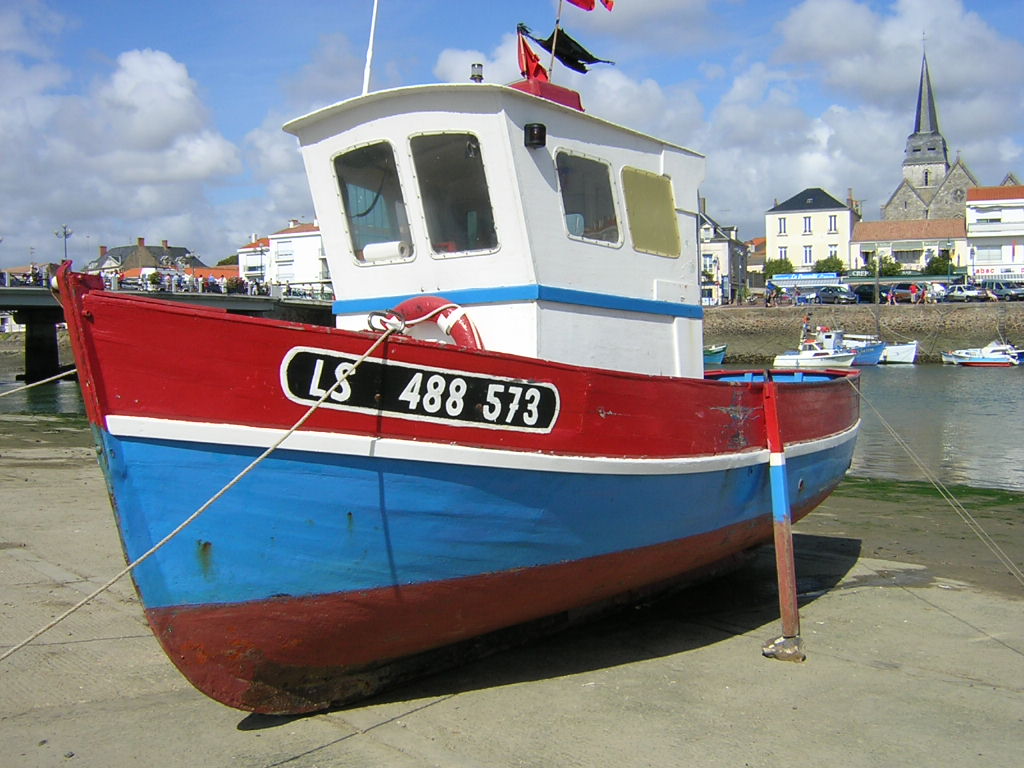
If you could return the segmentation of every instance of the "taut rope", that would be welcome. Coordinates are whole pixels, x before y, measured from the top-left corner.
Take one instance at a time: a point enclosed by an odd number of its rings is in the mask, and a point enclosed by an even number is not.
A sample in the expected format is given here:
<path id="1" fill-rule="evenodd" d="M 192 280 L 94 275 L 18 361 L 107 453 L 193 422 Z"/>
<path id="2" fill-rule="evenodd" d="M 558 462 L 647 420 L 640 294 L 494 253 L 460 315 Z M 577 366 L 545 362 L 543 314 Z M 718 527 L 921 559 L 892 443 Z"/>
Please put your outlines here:
<path id="1" fill-rule="evenodd" d="M 77 368 L 73 368 L 55 375 L 8 391 L 0 392 L 0 397 L 2 397 L 30 389 L 43 384 L 49 383 L 54 381 L 77 373 Z"/>
<path id="2" fill-rule="evenodd" d="M 881 424 L 904 450 L 926 478 L 954 510 L 971 531 L 977 536 L 1017 581 L 1024 587 L 1024 571 L 1010 558 L 952 493 L 925 465 L 893 426 L 887 421 L 873 404 L 861 394 L 861 400 L 868 405 L 879 419 Z M 855 384 L 847 377 L 848 383 L 856 388 Z"/>
<path id="3" fill-rule="evenodd" d="M 404 322 L 400 317 L 388 322 L 385 332 L 356 361 L 349 370 L 343 371 L 336 381 L 304 414 L 294 425 L 215 494 L 161 540 L 98 588 L 55 619 L 0 655 L 0 661 L 3 661 L 60 623 L 108 589 L 174 538 L 261 463 L 306 422 L 325 401 L 391 335 L 404 329 Z"/>

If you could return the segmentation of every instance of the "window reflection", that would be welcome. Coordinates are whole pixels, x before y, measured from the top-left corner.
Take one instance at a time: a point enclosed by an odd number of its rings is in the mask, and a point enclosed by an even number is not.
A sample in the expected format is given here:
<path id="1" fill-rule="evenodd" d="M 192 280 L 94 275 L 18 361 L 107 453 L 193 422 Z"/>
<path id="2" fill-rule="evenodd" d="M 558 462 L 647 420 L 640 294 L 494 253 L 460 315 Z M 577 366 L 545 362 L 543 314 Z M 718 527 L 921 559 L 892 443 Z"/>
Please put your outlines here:
<path id="1" fill-rule="evenodd" d="M 334 159 L 334 164 L 354 253 L 359 261 L 389 261 L 411 257 L 412 251 L 407 212 L 399 181 L 392 147 L 385 141 L 352 150 Z"/>
<path id="2" fill-rule="evenodd" d="M 599 161 L 560 152 L 555 157 L 567 230 L 572 235 L 594 240 L 614 243 L 619 241 L 619 229 L 613 201 L 609 166 Z"/>
<path id="3" fill-rule="evenodd" d="M 494 223 L 493 213 L 478 138 L 468 133 L 415 136 L 410 143 L 432 249 L 435 253 L 461 252 L 496 248 L 498 243 Z"/>

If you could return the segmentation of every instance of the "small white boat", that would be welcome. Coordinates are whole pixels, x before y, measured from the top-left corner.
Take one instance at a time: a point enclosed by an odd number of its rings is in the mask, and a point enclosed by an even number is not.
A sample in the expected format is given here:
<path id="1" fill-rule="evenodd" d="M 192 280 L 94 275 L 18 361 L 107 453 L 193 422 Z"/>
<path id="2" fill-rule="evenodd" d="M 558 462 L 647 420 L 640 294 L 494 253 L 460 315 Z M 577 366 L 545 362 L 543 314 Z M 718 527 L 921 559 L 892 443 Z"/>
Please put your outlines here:
<path id="1" fill-rule="evenodd" d="M 899 343 L 885 342 L 885 346 L 878 361 L 881 364 L 911 364 L 915 363 L 919 345 L 917 340 Z M 879 343 L 881 339 L 875 335 L 863 334 L 845 334 L 845 343 L 850 347 L 857 348 L 861 346 L 867 346 Z"/>
<path id="2" fill-rule="evenodd" d="M 1008 367 L 1021 365 L 1024 352 L 1013 345 L 1005 342 L 994 341 L 981 348 L 966 348 L 942 353 L 942 360 L 944 364 L 951 364 L 972 367 Z"/>
<path id="3" fill-rule="evenodd" d="M 912 341 L 896 344 L 887 342 L 880 359 L 880 364 L 915 364 L 919 343 L 916 339 Z"/>
<path id="4" fill-rule="evenodd" d="M 773 366 L 780 368 L 822 368 L 851 367 L 856 356 L 856 352 L 825 348 L 816 340 L 803 340 L 798 350 L 789 350 L 774 357 Z"/>

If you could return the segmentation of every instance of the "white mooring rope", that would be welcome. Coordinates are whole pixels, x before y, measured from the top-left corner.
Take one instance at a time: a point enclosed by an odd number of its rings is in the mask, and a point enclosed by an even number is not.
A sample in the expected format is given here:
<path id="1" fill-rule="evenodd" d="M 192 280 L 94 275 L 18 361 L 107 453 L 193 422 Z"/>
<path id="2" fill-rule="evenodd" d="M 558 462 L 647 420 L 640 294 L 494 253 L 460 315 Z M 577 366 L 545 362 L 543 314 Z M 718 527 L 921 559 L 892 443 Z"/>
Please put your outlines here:
<path id="1" fill-rule="evenodd" d="M 77 368 L 73 368 L 68 370 L 41 380 L 9 390 L 0 393 L 0 398 L 30 389 L 77 373 Z"/>
<path id="2" fill-rule="evenodd" d="M 887 421 L 873 404 L 860 393 L 861 400 L 871 408 L 883 426 L 904 450 L 926 478 L 954 510 L 966 525 L 993 554 L 1017 581 L 1024 587 L 1024 571 L 1010 558 L 952 493 L 926 466 L 893 426 Z M 856 389 L 855 384 L 847 377 L 847 382 Z"/>
<path id="3" fill-rule="evenodd" d="M 389 325 L 384 332 L 356 361 L 350 369 L 343 371 L 334 384 L 305 413 L 292 427 L 193 513 L 157 543 L 98 588 L 55 619 L 0 655 L 0 663 L 60 623 L 108 589 L 169 542 L 261 463 L 308 420 L 312 415 L 345 380 L 355 373 L 356 369 L 391 335 L 404 329 L 400 321 Z"/>

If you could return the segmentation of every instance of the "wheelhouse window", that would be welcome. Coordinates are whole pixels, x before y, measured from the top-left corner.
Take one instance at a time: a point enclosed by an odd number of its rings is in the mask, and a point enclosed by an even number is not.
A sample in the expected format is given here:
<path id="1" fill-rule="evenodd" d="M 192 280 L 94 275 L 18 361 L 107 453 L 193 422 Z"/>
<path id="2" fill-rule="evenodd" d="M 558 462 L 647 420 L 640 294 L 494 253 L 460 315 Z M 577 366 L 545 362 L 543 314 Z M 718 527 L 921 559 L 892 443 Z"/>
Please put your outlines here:
<path id="1" fill-rule="evenodd" d="M 673 258 L 680 256 L 681 245 L 671 180 L 666 176 L 627 166 L 622 169 L 623 192 L 630 235 L 635 250 Z"/>
<path id="2" fill-rule="evenodd" d="M 406 209 L 398 176 L 393 149 L 386 141 L 355 148 L 335 158 L 334 163 L 354 255 L 359 262 L 378 263 L 406 260 L 412 257 L 412 245 Z"/>
<path id="3" fill-rule="evenodd" d="M 498 244 L 489 192 L 486 180 L 479 142 L 476 136 L 465 132 L 414 136 L 410 143 L 425 214 L 428 234 L 433 252 L 438 254 L 496 249 Z"/>
<path id="4" fill-rule="evenodd" d="M 607 243 L 619 243 L 619 228 L 612 195 L 610 167 L 606 163 L 559 151 L 556 156 L 556 165 L 566 225 L 570 236 Z"/>

